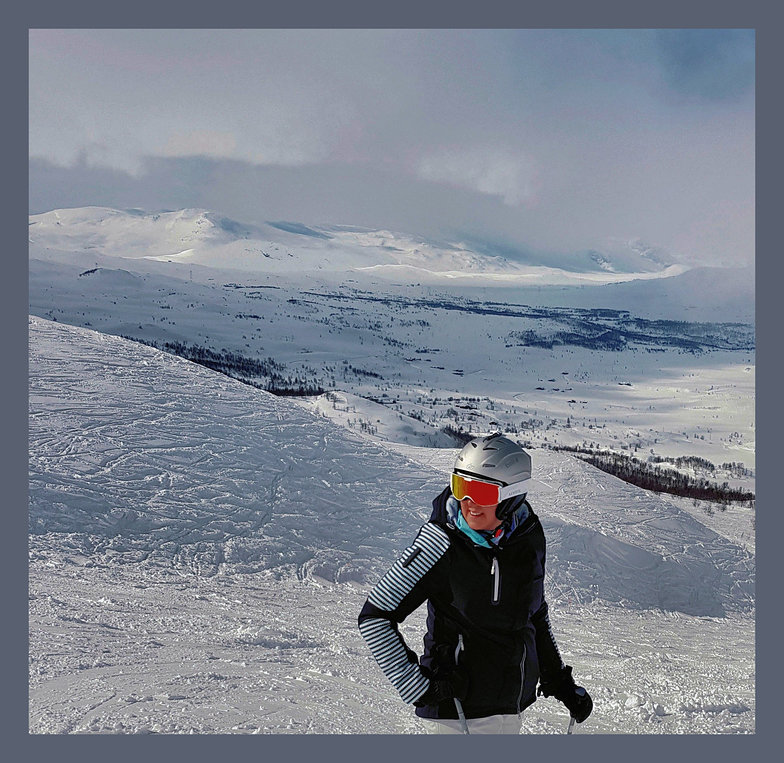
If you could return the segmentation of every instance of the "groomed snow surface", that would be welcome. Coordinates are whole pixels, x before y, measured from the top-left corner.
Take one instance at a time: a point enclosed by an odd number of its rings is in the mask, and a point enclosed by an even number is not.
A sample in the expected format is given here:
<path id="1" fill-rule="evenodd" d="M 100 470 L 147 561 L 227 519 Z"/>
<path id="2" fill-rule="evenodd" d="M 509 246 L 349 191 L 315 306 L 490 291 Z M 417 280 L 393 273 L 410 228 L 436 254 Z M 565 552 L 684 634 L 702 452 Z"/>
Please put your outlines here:
<path id="1" fill-rule="evenodd" d="M 31 733 L 280 733 L 297 734 L 424 733 L 417 719 L 384 678 L 357 631 L 356 617 L 371 585 L 412 538 L 444 482 L 456 450 L 377 442 L 289 399 L 275 397 L 184 360 L 123 339 L 30 316 L 30 360 L 30 683 L 29 728 Z M 704 512 L 687 513 L 674 502 L 635 488 L 560 452 L 532 451 L 537 487 L 530 497 L 548 535 L 548 592 L 554 629 L 565 658 L 595 699 L 595 713 L 574 733 L 754 733 L 754 544 L 743 546 L 751 509 L 732 526 L 726 515 L 713 531 Z M 564 734 L 569 715 L 554 699 L 541 699 L 523 714 L 523 733 Z M 411 647 L 421 649 L 424 612 L 418 611 L 401 628 Z"/>

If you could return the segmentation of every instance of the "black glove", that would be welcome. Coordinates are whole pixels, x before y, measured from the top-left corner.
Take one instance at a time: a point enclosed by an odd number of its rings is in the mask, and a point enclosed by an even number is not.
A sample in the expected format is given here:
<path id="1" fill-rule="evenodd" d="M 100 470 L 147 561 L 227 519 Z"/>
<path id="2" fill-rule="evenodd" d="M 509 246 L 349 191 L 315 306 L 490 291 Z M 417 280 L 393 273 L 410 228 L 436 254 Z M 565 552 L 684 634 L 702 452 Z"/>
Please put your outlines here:
<path id="1" fill-rule="evenodd" d="M 578 723 L 582 723 L 592 713 L 593 705 L 591 697 L 584 688 L 576 685 L 571 674 L 572 670 L 571 666 L 565 666 L 561 672 L 554 678 L 540 684 L 539 693 L 546 697 L 553 696 L 564 704 Z"/>
<path id="2" fill-rule="evenodd" d="M 422 707 L 428 705 L 436 705 L 443 701 L 456 699 L 464 700 L 468 692 L 468 677 L 465 671 L 458 667 L 445 674 L 439 673 L 430 678 L 430 685 L 424 694 L 412 704 L 417 707 Z"/>

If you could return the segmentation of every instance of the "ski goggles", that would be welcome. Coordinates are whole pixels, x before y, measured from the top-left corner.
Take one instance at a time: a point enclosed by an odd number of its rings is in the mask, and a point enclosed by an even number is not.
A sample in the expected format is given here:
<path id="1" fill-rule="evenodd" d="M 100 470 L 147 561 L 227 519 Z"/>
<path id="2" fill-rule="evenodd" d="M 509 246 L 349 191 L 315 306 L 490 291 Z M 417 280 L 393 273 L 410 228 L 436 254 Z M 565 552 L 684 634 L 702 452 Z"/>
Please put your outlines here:
<path id="1" fill-rule="evenodd" d="M 507 498 L 525 493 L 530 480 L 525 480 L 507 485 L 500 483 L 479 479 L 456 473 L 451 473 L 450 488 L 453 496 L 458 500 L 469 498 L 476 504 L 480 506 L 490 506 L 499 503 Z"/>

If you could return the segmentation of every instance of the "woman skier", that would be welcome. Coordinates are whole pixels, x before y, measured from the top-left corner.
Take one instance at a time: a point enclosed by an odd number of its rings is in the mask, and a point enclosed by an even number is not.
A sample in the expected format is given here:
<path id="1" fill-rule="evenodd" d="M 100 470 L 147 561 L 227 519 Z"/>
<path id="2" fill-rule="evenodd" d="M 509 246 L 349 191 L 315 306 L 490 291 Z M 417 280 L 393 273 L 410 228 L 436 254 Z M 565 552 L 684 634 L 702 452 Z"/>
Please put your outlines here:
<path id="1" fill-rule="evenodd" d="M 579 724 L 590 715 L 593 704 L 589 694 L 573 680 L 570 666 L 564 665 L 551 630 L 544 593 L 545 541 L 542 526 L 526 499 L 531 473 L 531 458 L 526 451 L 510 439 L 496 434 L 471 440 L 458 454 L 449 485 L 433 502 L 433 513 L 413 542 L 373 588 L 358 618 L 359 628 L 380 667 L 405 702 L 416 706 L 416 714 L 427 722 L 429 733 L 521 733 L 521 712 L 536 699 L 537 682 L 540 694 L 560 700 Z M 428 612 L 422 659 L 405 644 L 397 625 L 426 600 Z"/>

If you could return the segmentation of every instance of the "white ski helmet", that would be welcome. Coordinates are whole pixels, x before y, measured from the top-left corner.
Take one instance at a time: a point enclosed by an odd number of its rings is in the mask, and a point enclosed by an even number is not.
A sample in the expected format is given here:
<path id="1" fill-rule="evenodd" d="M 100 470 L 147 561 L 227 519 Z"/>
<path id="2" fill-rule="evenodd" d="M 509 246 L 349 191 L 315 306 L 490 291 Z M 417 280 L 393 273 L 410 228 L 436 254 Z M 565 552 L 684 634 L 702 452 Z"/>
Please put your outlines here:
<path id="1" fill-rule="evenodd" d="M 506 485 L 531 479 L 531 457 L 520 445 L 499 433 L 484 437 L 476 438 L 468 443 L 458 455 L 454 467 L 455 472 L 481 478 L 487 478 Z"/>
<path id="2" fill-rule="evenodd" d="M 455 474 L 481 479 L 486 479 L 511 489 L 502 491 L 508 495 L 499 505 L 495 513 L 501 520 L 511 510 L 511 506 L 518 503 L 517 497 L 526 495 L 531 475 L 531 457 L 520 445 L 508 438 L 497 433 L 488 436 L 477 438 L 467 443 L 457 456 L 453 470 Z"/>

